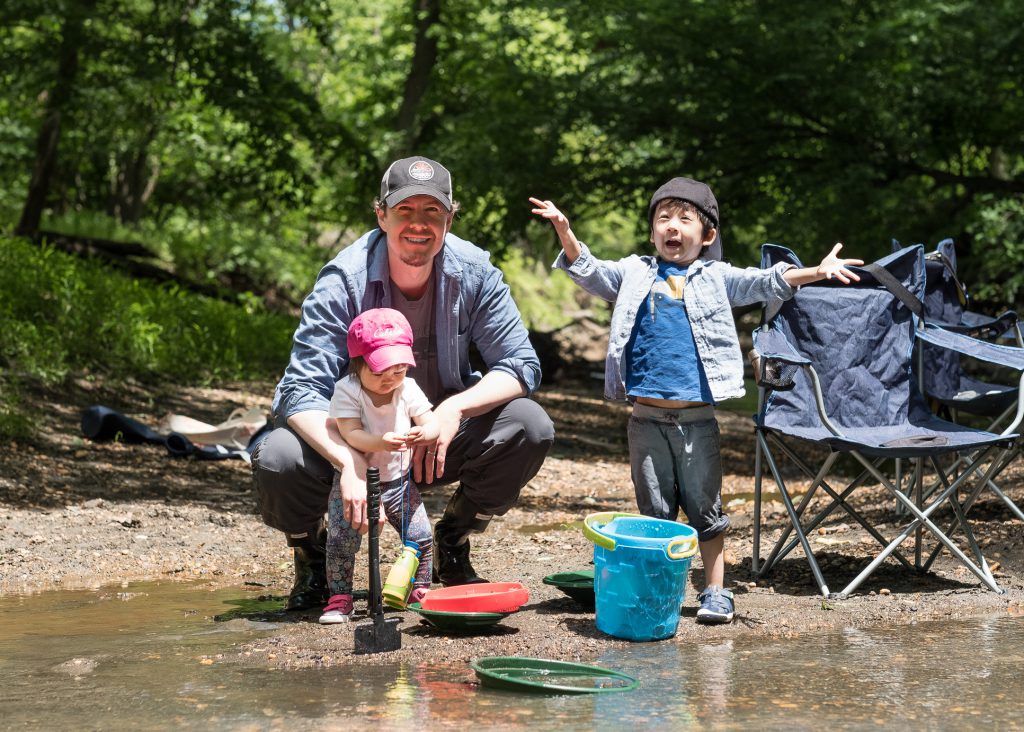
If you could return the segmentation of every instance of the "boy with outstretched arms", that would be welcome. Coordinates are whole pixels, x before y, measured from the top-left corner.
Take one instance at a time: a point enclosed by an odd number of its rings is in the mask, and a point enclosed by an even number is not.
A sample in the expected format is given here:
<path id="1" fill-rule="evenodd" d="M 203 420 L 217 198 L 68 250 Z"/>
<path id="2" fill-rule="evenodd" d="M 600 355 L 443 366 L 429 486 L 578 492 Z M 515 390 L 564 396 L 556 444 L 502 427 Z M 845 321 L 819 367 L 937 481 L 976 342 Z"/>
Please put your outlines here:
<path id="1" fill-rule="evenodd" d="M 845 267 L 864 263 L 859 260 L 837 258 L 842 245 L 838 243 L 817 267 L 797 268 L 784 263 L 768 270 L 733 267 L 722 260 L 718 203 L 708 185 L 682 176 L 668 181 L 653 194 L 648 211 L 654 255 L 633 255 L 617 261 L 598 260 L 574 235 L 568 220 L 551 201 L 531 198 L 534 213 L 553 222 L 563 250 L 554 263 L 587 291 L 614 304 L 605 373 L 605 397 L 611 399 L 627 399 L 634 405 L 628 429 L 632 479 L 640 512 L 651 517 L 675 521 L 680 507 L 697 531 L 706 584 L 699 596 L 698 622 L 727 623 L 734 618 L 733 594 L 724 587 L 724 536 L 730 522 L 721 509 L 722 475 L 718 427 L 713 405 L 744 394 L 742 358 L 731 308 L 750 304 L 780 302 L 790 298 L 799 285 L 833 277 L 844 283 L 860 279 Z"/>

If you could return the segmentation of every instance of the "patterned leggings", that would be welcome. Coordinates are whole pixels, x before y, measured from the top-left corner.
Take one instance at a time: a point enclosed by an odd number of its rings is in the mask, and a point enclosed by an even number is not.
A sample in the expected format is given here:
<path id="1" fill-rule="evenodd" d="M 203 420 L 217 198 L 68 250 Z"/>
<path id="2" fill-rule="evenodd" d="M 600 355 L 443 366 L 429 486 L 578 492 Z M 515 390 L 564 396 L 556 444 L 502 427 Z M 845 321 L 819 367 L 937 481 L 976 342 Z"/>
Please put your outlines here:
<path id="1" fill-rule="evenodd" d="M 381 484 L 381 507 L 388 521 L 400 535 L 419 544 L 421 553 L 419 566 L 414 581 L 414 588 L 429 588 L 432 574 L 432 533 L 430 524 L 417 487 L 410 478 L 407 485 L 407 490 L 403 490 L 403 478 Z M 331 595 L 352 594 L 355 557 L 361 543 L 361 536 L 343 517 L 343 503 L 341 498 L 339 473 L 335 472 L 328 505 L 328 534 L 326 548 L 326 562 L 327 578 Z"/>

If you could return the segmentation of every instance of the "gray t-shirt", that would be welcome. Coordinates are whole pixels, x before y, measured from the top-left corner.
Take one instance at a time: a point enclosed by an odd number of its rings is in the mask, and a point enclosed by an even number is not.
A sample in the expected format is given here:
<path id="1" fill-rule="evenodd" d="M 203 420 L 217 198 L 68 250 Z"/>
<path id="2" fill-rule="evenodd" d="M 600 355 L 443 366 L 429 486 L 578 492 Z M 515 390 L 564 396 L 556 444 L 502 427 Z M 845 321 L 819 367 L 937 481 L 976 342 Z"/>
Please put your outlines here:
<path id="1" fill-rule="evenodd" d="M 417 366 L 409 369 L 407 375 L 414 379 L 430 401 L 436 406 L 443 400 L 444 392 L 439 373 L 437 352 L 435 318 L 436 309 L 434 305 L 436 289 L 436 271 L 431 276 L 425 294 L 417 300 L 408 300 L 393 282 L 390 284 L 392 307 L 400 312 L 408 319 L 414 335 L 413 353 Z"/>

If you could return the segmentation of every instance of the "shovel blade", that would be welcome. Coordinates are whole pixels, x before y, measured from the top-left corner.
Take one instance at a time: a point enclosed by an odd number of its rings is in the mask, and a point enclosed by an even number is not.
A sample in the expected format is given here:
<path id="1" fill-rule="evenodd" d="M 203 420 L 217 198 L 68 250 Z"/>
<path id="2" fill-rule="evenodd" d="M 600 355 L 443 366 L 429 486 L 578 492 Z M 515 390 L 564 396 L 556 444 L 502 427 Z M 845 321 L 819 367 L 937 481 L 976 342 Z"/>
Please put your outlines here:
<path id="1" fill-rule="evenodd" d="M 396 618 L 384 618 L 360 624 L 354 628 L 354 654 L 368 654 L 395 651 L 401 649 L 401 634 L 398 627 L 402 619 Z"/>

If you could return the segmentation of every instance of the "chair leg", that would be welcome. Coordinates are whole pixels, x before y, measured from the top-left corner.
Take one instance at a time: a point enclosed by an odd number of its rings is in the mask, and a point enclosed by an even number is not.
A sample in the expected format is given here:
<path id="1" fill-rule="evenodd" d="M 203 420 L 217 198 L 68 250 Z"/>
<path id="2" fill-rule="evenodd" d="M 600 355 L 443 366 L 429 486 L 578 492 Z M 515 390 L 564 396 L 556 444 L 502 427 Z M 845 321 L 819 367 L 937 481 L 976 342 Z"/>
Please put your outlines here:
<path id="1" fill-rule="evenodd" d="M 858 511 L 844 500 L 872 474 L 864 470 L 839 494 L 823 479 L 820 484 L 821 488 L 833 498 L 832 502 L 824 508 L 808 523 L 804 524 L 805 532 L 811 532 L 838 507 L 841 507 L 855 520 L 883 547 L 888 543 L 888 539 L 881 535 Z M 814 481 L 815 476 L 808 466 L 780 440 L 775 439 L 775 443 L 798 468 Z M 779 552 L 777 560 L 781 560 L 798 545 L 798 539 L 791 539 L 787 545 Z M 892 556 L 908 569 L 913 568 L 909 561 L 898 551 L 894 551 Z M 884 462 L 885 458 L 879 458 L 874 461 L 876 468 Z M 798 507 L 798 513 L 803 514 L 803 506 Z M 788 536 L 788 530 L 783 536 Z"/>
<path id="2" fill-rule="evenodd" d="M 757 578 L 760 564 L 760 534 L 762 487 L 762 457 L 760 440 L 755 439 L 755 475 L 754 498 L 754 516 L 752 530 L 752 552 L 751 567 L 752 575 Z"/>
<path id="3" fill-rule="evenodd" d="M 914 461 L 914 470 L 915 502 L 918 515 L 922 509 L 924 504 L 924 487 L 923 483 L 924 463 L 923 458 L 916 458 Z M 914 551 L 914 565 L 919 571 L 922 566 L 922 552 L 923 528 L 919 523 L 914 533 L 915 538 Z"/>
<path id="4" fill-rule="evenodd" d="M 953 500 L 952 505 L 955 516 L 953 521 L 946 527 L 946 535 L 952 537 L 958 527 L 963 528 L 970 544 L 974 538 L 966 519 L 967 514 L 986 484 L 991 482 L 991 479 L 999 468 L 999 460 L 994 460 L 983 474 L 968 498 L 961 504 Z M 924 565 L 925 570 L 930 568 L 940 553 L 943 547 L 941 543 L 932 551 Z M 960 476 L 955 483 L 959 483 L 973 471 L 967 471 Z M 979 549 L 975 554 L 981 554 Z"/>
<path id="5" fill-rule="evenodd" d="M 780 473 L 772 457 L 765 444 L 763 435 L 759 433 L 757 437 L 762 443 L 762 449 L 770 470 L 777 485 L 790 518 L 792 527 L 796 532 L 804 551 L 814 577 L 823 596 L 827 599 L 830 594 L 821 571 L 806 536 L 800 526 L 799 516 L 786 488 Z M 839 454 L 833 453 L 825 460 L 829 467 Z M 765 565 L 765 572 L 769 571 L 774 561 L 770 556 Z M 777 550 L 783 539 L 775 545 Z M 807 491 L 809 495 L 813 491 Z"/>
<path id="6" fill-rule="evenodd" d="M 835 458 L 827 461 L 817 475 L 812 476 L 812 481 L 800 503 L 795 509 L 799 527 L 804 525 L 799 523 L 817 490 L 823 483 L 823 477 L 827 472 Z M 799 542 L 798 538 L 792 539 L 785 549 L 781 548 L 794 530 L 792 521 L 790 526 L 786 527 L 774 547 L 766 562 L 766 566 L 773 566 L 779 563 Z M 812 526 L 802 529 L 805 534 L 813 529 L 817 522 Z M 817 517 L 819 521 L 825 517 Z"/>
<path id="7" fill-rule="evenodd" d="M 850 593 L 916 529 L 923 523 L 957 559 L 970 570 L 988 587 L 998 593 L 1003 592 L 990 576 L 970 560 L 929 517 L 961 484 L 968 477 L 969 473 L 962 475 L 923 511 L 893 486 L 891 482 L 858 453 L 852 452 L 856 459 L 869 469 L 888 490 L 915 515 L 915 519 L 872 561 L 870 565 L 839 594 L 844 597 Z"/>
<path id="8" fill-rule="evenodd" d="M 994 482 L 995 478 L 1022 453 L 1022 442 L 1019 438 L 1011 447 L 1005 449 L 997 460 L 1000 464 L 1000 468 L 992 474 L 986 484 L 1004 503 L 1017 518 L 1024 521 L 1024 511 L 1013 502 Z M 950 473 L 965 464 L 972 466 L 976 472 L 980 475 L 982 471 L 975 458 L 978 452 L 967 455 L 958 456 L 950 469 Z M 1000 424 L 1015 411 L 1016 406 L 1012 405 L 989 425 L 986 431 L 991 432 L 998 432 Z M 926 498 L 938 487 L 934 484 L 925 494 Z"/>
<path id="9" fill-rule="evenodd" d="M 959 523 L 963 530 L 965 537 L 978 565 L 994 585 L 995 580 L 990 568 L 982 553 L 980 548 L 976 540 L 974 533 L 966 519 L 966 517 L 956 499 L 956 491 L 950 496 L 950 505 Z M 926 566 L 929 567 L 933 558 L 938 555 L 934 554 Z"/>
<path id="10" fill-rule="evenodd" d="M 1002 473 L 1020 454 L 1020 446 L 1016 444 L 1013 446 L 1003 450 L 999 458 L 993 461 L 1000 466 L 990 474 L 985 480 L 983 485 L 994 492 L 1004 503 L 1017 518 L 1024 521 L 1024 512 L 995 484 L 994 479 Z"/>

